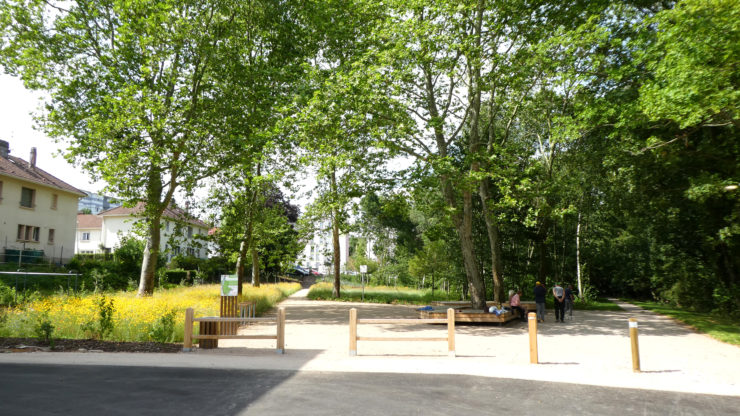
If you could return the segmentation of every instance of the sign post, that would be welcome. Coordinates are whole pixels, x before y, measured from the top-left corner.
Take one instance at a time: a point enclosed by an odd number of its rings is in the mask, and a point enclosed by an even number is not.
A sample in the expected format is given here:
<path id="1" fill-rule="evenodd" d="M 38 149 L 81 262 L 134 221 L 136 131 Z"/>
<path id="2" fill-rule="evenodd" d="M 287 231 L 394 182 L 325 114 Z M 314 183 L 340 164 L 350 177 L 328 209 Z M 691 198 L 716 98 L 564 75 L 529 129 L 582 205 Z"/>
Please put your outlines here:
<path id="1" fill-rule="evenodd" d="M 361 278 L 362 286 L 362 301 L 364 302 L 365 282 L 365 275 L 367 272 L 367 265 L 360 265 Z"/>
<path id="2" fill-rule="evenodd" d="M 237 275 L 221 275 L 221 306 L 220 317 L 237 317 L 237 310 L 238 288 L 239 284 Z M 235 322 L 220 323 L 221 328 L 220 332 L 225 335 L 236 335 L 238 324 Z"/>
<path id="3" fill-rule="evenodd" d="M 221 296 L 238 296 L 238 277 L 235 275 L 221 275 Z"/>

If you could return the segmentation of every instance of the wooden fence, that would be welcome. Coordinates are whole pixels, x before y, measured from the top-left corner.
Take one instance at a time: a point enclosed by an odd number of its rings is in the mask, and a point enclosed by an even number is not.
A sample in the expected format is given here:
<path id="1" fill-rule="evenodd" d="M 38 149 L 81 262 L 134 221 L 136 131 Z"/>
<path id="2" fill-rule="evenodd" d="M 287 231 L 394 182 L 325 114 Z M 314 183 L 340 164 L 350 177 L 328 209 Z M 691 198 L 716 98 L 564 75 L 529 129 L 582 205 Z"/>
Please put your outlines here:
<path id="1" fill-rule="evenodd" d="M 357 341 L 448 341 L 448 352 L 451 357 L 455 357 L 455 311 L 451 308 L 447 310 L 447 319 L 357 319 L 357 309 L 353 308 L 350 311 L 349 325 L 350 331 L 350 345 L 349 352 L 350 356 L 357 356 Z M 428 323 L 447 324 L 447 337 L 364 337 L 358 336 L 357 325 L 360 324 L 426 324 Z"/>
<path id="2" fill-rule="evenodd" d="M 277 344 L 276 349 L 278 354 L 283 354 L 285 351 L 285 308 L 279 307 L 276 318 L 234 317 L 209 317 L 195 318 L 193 309 L 189 307 L 186 311 L 184 331 L 184 342 L 183 351 L 187 352 L 192 350 L 193 339 L 203 340 L 234 339 L 275 339 Z M 215 323 L 230 332 L 231 326 L 241 323 L 258 322 L 276 322 L 276 335 L 245 335 L 227 334 L 222 330 L 217 330 L 215 334 L 193 334 L 193 327 L 195 322 L 200 322 L 199 329 L 203 327 L 203 323 Z"/>

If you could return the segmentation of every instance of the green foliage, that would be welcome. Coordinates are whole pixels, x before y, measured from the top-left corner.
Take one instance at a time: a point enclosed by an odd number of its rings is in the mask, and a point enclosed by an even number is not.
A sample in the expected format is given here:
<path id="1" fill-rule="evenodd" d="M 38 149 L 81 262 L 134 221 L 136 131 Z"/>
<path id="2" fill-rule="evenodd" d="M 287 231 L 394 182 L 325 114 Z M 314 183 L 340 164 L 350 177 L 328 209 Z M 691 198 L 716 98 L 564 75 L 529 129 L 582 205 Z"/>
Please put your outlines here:
<path id="1" fill-rule="evenodd" d="M 714 338 L 727 343 L 740 346 L 740 325 L 737 320 L 737 315 L 715 314 L 704 311 L 692 311 L 672 305 L 668 303 L 649 302 L 630 300 L 630 302 L 649 310 L 665 315 L 669 316 L 695 328 L 699 331 L 707 334 Z"/>
<path id="2" fill-rule="evenodd" d="M 15 289 L 8 286 L 3 283 L 5 282 L 0 281 L 0 307 L 7 307 L 15 305 L 15 300 L 16 296 Z"/>
<path id="3" fill-rule="evenodd" d="M 370 303 L 397 304 L 405 304 L 424 305 L 428 304 L 432 301 L 439 300 L 443 301 L 452 300 L 446 293 L 439 291 L 435 291 L 433 298 L 431 290 L 419 290 L 402 287 L 369 286 L 365 288 L 364 295 L 365 302 Z M 359 302 L 363 297 L 363 292 L 361 288 L 355 287 L 347 287 L 343 286 L 340 298 L 335 298 L 332 293 L 333 289 L 332 285 L 328 283 L 322 283 L 311 286 L 307 298 L 314 300 L 336 300 L 352 302 Z"/>
<path id="4" fill-rule="evenodd" d="M 160 317 L 154 324 L 148 334 L 150 340 L 161 343 L 175 342 L 175 319 L 177 314 L 175 310 L 170 310 Z"/>
<path id="5" fill-rule="evenodd" d="M 113 316 L 115 312 L 114 299 L 103 295 L 98 298 L 96 302 L 97 308 L 97 320 L 88 321 L 81 326 L 81 328 L 87 335 L 97 339 L 104 339 L 114 331 L 114 325 Z"/>
<path id="6" fill-rule="evenodd" d="M 161 274 L 160 280 L 160 284 L 166 284 L 166 283 L 178 285 L 181 284 L 192 284 L 192 278 L 195 276 L 191 276 L 196 273 L 194 271 L 190 273 L 190 281 L 188 281 L 188 271 L 181 269 L 175 269 L 171 270 L 164 270 Z"/>
<path id="7" fill-rule="evenodd" d="M 51 321 L 49 319 L 48 315 L 44 314 L 39 316 L 35 326 L 34 327 L 34 332 L 35 336 L 38 340 L 47 344 L 53 349 L 54 345 L 53 333 L 55 328 Z"/>
<path id="8" fill-rule="evenodd" d="M 132 236 L 124 236 L 114 249 L 113 256 L 114 261 L 118 262 L 118 271 L 121 279 L 138 279 L 141 269 L 145 245 L 144 241 Z"/>

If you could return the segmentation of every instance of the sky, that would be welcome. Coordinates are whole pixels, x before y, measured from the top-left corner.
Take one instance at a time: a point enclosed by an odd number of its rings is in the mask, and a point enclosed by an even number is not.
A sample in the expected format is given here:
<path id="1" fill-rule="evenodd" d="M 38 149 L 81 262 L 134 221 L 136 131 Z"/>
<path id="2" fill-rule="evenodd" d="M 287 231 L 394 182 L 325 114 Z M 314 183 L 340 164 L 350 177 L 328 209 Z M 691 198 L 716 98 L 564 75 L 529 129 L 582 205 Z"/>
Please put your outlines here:
<path id="1" fill-rule="evenodd" d="M 63 146 L 54 142 L 41 131 L 33 128 L 35 124 L 31 113 L 36 112 L 41 102 L 41 94 L 26 90 L 19 78 L 0 73 L 0 139 L 9 142 L 11 155 L 28 160 L 32 146 L 37 148 L 37 166 L 73 186 L 82 190 L 97 192 L 101 190 L 105 184 L 101 182 L 94 183 L 89 176 L 63 159 L 58 153 Z"/>
<path id="2" fill-rule="evenodd" d="M 57 144 L 42 131 L 34 128 L 35 123 L 33 119 L 32 113 L 37 113 L 41 102 L 42 93 L 26 90 L 19 78 L 0 73 L 0 139 L 9 142 L 11 155 L 28 160 L 32 146 L 37 148 L 37 166 L 73 186 L 82 190 L 99 193 L 105 185 L 103 181 L 93 182 L 89 176 L 80 169 L 68 163 L 58 152 L 63 148 L 63 143 Z M 296 194 L 290 196 L 291 202 L 304 208 L 315 198 L 305 192 L 315 186 L 315 176 L 308 174 L 299 181 L 300 191 Z M 399 158 L 390 162 L 392 168 L 399 169 L 407 167 L 412 163 L 410 159 Z M 196 193 L 196 198 L 205 198 L 208 191 L 204 189 Z"/>

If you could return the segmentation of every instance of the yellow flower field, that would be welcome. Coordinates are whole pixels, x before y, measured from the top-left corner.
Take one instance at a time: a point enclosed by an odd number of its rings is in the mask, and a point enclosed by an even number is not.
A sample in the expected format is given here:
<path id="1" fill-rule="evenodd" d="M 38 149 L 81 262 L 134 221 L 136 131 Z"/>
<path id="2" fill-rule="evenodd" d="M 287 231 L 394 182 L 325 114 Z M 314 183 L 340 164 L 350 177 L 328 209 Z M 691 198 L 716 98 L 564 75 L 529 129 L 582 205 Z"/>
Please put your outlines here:
<path id="1" fill-rule="evenodd" d="M 114 327 L 112 333 L 108 338 L 118 341 L 146 341 L 153 340 L 150 333 L 166 314 L 172 313 L 174 317 L 174 341 L 182 341 L 185 310 L 190 307 L 194 308 L 195 316 L 218 316 L 220 307 L 219 292 L 220 286 L 216 284 L 191 287 L 182 287 L 158 291 L 148 298 L 137 298 L 135 292 L 120 292 L 104 294 L 108 299 L 113 299 L 113 319 Z M 0 336 L 25 337 L 34 337 L 34 328 L 40 321 L 47 320 L 54 326 L 53 337 L 58 338 L 86 338 L 92 335 L 82 327 L 89 322 L 97 322 L 99 315 L 98 301 L 102 295 L 94 294 L 78 295 L 54 295 L 9 309 L 0 316 Z M 247 285 L 243 287 L 242 299 L 256 301 L 258 315 L 269 309 L 284 298 L 300 289 L 300 285 L 296 283 L 280 283 L 278 284 L 264 284 L 257 288 Z"/>

